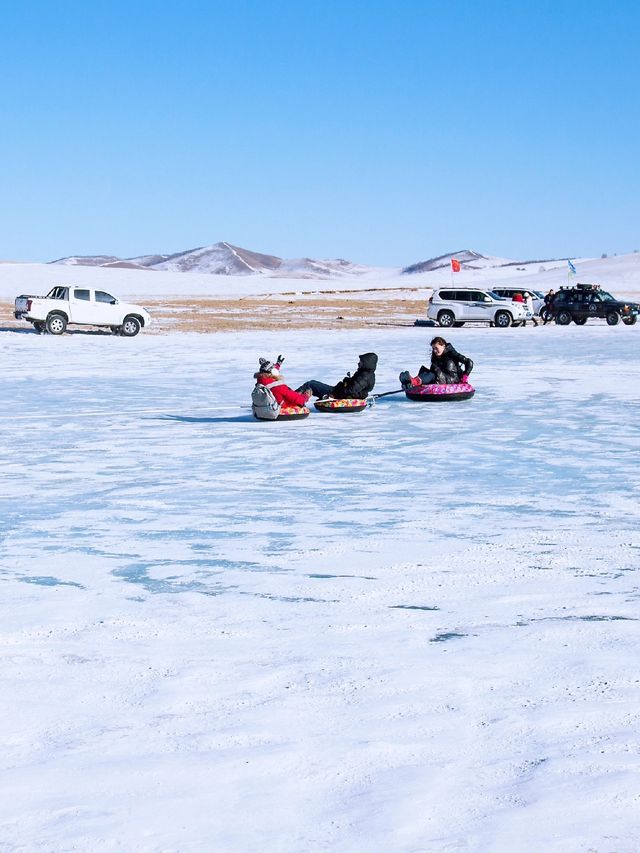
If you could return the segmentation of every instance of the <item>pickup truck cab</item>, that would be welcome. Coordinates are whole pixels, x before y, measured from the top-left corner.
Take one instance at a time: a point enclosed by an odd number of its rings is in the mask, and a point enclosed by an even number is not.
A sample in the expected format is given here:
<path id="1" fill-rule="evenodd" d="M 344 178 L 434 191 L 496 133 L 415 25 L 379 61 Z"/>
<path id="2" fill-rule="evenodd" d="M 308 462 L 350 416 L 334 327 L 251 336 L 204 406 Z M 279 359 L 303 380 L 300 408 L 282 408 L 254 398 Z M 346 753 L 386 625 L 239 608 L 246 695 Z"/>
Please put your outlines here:
<path id="1" fill-rule="evenodd" d="M 59 285 L 52 288 L 46 296 L 21 295 L 16 298 L 14 316 L 32 323 L 38 333 L 47 332 L 54 335 L 62 335 L 69 324 L 94 326 L 110 328 L 114 333 L 129 337 L 137 335 L 141 328 L 147 326 L 152 322 L 149 314 L 143 307 L 130 303 L 122 302 L 106 291 L 89 288 Z"/>

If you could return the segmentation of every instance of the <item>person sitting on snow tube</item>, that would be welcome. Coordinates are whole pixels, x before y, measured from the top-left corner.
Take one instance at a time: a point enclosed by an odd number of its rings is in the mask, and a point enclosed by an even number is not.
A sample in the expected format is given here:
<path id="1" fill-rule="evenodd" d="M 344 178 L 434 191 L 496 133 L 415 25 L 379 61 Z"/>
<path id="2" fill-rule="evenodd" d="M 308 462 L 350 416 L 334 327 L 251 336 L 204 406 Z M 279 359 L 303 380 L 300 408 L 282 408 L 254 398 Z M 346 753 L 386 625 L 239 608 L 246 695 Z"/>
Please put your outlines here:
<path id="1" fill-rule="evenodd" d="M 311 396 L 311 392 L 300 393 L 292 389 L 283 382 L 283 378 L 280 374 L 280 367 L 285 358 L 280 354 L 275 362 L 271 362 L 267 359 L 263 358 L 259 358 L 259 370 L 253 375 L 257 383 L 267 386 L 277 383 L 271 390 L 274 397 L 279 404 L 285 406 L 293 406 L 304 407 Z"/>
<path id="2" fill-rule="evenodd" d="M 442 337 L 434 337 L 431 342 L 432 353 L 430 367 L 421 366 L 416 377 L 412 377 L 408 371 L 400 372 L 399 379 L 403 388 L 432 384 L 453 384 L 468 383 L 469 375 L 473 368 L 473 360 L 457 352 L 451 343 L 446 342 Z"/>
<path id="3" fill-rule="evenodd" d="M 327 396 L 336 399 L 366 399 L 375 386 L 375 371 L 379 357 L 373 352 L 360 355 L 357 369 L 353 376 L 349 373 L 340 381 L 333 386 L 318 380 L 309 380 L 296 390 L 301 393 L 309 393 L 314 396 L 320 398 Z"/>

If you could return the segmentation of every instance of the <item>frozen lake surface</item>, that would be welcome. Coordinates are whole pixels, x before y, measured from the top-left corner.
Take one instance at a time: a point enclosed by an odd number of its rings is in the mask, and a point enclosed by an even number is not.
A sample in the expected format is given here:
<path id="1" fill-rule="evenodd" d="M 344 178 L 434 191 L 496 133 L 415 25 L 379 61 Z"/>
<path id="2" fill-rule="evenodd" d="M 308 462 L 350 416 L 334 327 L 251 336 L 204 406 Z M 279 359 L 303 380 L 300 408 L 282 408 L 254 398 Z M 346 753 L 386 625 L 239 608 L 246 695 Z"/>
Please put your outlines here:
<path id="1" fill-rule="evenodd" d="M 3 592 L 0 847 L 3 851 L 317 851 L 636 851 L 640 849 L 639 390 L 638 329 L 594 324 L 583 328 L 463 329 L 449 333 L 454 346 L 475 360 L 473 401 L 429 406 L 390 396 L 360 415 L 313 415 L 304 422 L 259 424 L 251 419 L 248 403 L 258 357 L 286 353 L 285 375 L 294 386 L 311 377 L 334 382 L 356 366 L 358 353 L 373 350 L 381 356 L 376 391 L 396 389 L 400 369 L 416 369 L 426 358 L 431 329 L 149 336 L 129 340 L 79 332 L 59 338 L 2 332 L 0 568 Z"/>

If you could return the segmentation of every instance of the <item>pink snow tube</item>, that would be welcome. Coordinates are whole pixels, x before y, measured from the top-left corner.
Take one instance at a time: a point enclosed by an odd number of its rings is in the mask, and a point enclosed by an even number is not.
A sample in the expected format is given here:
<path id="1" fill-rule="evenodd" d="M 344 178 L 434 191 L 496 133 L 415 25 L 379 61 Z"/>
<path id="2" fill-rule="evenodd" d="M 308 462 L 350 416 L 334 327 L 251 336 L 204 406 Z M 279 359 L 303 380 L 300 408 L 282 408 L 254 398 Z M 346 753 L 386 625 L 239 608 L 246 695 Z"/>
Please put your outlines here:
<path id="1" fill-rule="evenodd" d="M 456 384 L 432 384 L 408 388 L 405 392 L 408 399 L 419 402 L 439 402 L 470 399 L 475 393 L 475 389 L 468 383 L 458 383 Z"/>

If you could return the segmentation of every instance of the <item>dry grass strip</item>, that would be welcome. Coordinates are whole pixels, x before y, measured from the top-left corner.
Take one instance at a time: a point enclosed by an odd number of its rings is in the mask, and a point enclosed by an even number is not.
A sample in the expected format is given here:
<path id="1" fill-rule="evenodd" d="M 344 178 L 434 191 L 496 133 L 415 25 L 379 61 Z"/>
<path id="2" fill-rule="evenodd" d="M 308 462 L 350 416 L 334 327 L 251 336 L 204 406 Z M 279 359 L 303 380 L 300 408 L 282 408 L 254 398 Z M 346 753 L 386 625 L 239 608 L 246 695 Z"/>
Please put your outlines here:
<path id="1" fill-rule="evenodd" d="M 173 331 L 207 333 L 251 329 L 264 329 L 268 330 L 317 328 L 334 329 L 342 328 L 355 329 L 387 324 L 398 325 L 412 324 L 417 317 L 426 318 L 426 299 L 408 299 L 399 297 L 351 298 L 341 294 L 324 297 L 312 296 L 247 297 L 240 299 L 218 299 L 195 297 L 156 299 L 143 298 L 139 300 L 152 314 L 154 323 L 149 332 L 166 333 Z M 0 302 L 0 330 L 29 327 L 26 323 L 13 318 L 13 303 Z"/>

